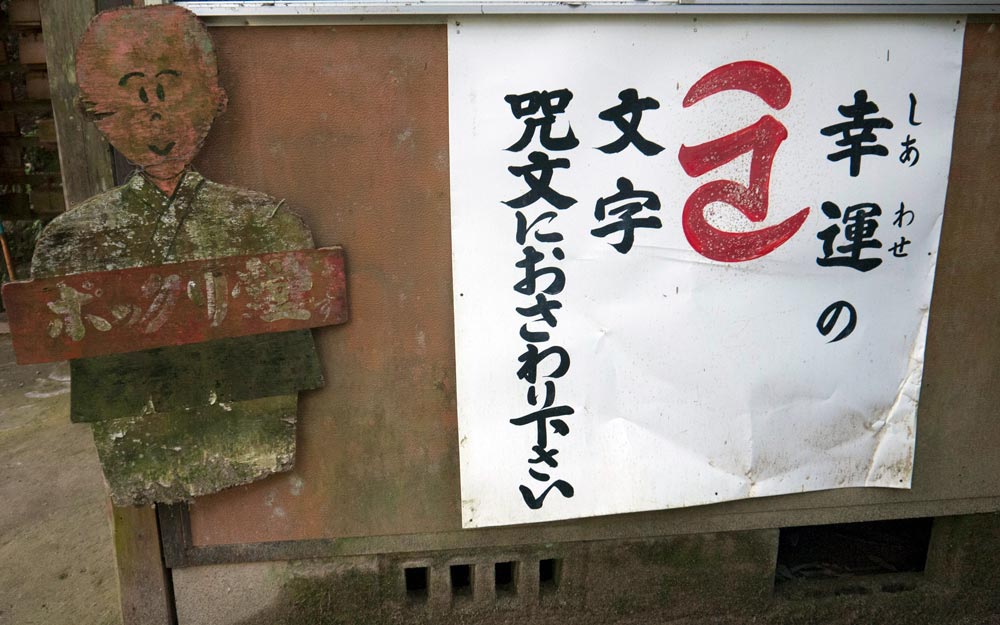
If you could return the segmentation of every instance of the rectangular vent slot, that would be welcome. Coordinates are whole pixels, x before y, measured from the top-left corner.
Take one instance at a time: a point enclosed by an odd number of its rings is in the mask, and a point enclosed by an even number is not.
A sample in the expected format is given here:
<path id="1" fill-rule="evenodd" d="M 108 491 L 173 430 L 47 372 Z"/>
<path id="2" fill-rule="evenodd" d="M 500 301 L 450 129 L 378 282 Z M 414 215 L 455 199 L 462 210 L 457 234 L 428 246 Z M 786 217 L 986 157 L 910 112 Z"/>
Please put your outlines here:
<path id="1" fill-rule="evenodd" d="M 561 575 L 562 561 L 557 559 L 544 559 L 539 561 L 539 588 L 540 592 L 545 593 L 553 592 L 558 589 L 561 579 Z"/>
<path id="2" fill-rule="evenodd" d="M 471 597 L 473 590 L 473 569 L 472 565 L 466 564 L 450 565 L 450 576 L 452 595 L 456 597 Z"/>
<path id="3" fill-rule="evenodd" d="M 416 601 L 423 601 L 427 599 L 428 593 L 428 567 L 412 567 L 404 569 L 404 577 L 407 597 Z"/>
<path id="4" fill-rule="evenodd" d="M 517 590 L 516 583 L 517 563 L 512 561 L 495 563 L 494 568 L 495 593 L 499 597 L 516 595 Z"/>
<path id="5" fill-rule="evenodd" d="M 933 518 L 921 518 L 884 521 L 781 528 L 775 579 L 776 586 L 790 582 L 821 579 L 841 579 L 848 577 L 921 572 L 925 569 Z"/>

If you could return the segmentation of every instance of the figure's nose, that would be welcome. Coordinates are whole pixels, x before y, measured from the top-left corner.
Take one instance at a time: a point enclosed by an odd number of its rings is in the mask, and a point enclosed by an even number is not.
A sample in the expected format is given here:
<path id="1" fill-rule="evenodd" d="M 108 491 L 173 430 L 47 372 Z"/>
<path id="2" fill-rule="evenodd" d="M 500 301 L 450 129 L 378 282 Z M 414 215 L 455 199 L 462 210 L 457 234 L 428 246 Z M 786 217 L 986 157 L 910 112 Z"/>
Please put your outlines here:
<path id="1" fill-rule="evenodd" d="M 164 89 L 162 83 L 157 83 L 155 91 L 156 101 L 164 102 L 166 98 L 166 94 Z M 151 103 L 151 99 L 144 86 L 139 88 L 138 95 L 140 100 L 145 104 Z"/>
<path id="2" fill-rule="evenodd" d="M 151 102 L 144 90 L 141 91 L 140 97 L 142 97 L 144 103 L 152 104 L 154 108 L 159 108 L 159 103 L 165 102 L 166 96 L 162 83 L 157 83 L 155 91 L 156 96 L 156 100 Z M 162 116 L 158 111 L 154 110 L 150 117 L 150 121 L 157 121 L 162 120 Z"/>

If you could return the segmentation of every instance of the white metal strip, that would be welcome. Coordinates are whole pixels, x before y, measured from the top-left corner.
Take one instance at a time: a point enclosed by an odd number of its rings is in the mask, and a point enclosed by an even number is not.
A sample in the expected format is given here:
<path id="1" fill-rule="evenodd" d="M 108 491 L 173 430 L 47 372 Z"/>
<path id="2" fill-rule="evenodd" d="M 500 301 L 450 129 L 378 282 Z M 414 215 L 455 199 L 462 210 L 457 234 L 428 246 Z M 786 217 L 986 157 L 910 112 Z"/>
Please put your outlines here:
<path id="1" fill-rule="evenodd" d="M 363 2 L 325 0 L 192 0 L 177 2 L 215 25 L 234 24 L 272 24 L 274 20 L 293 18 L 320 18 L 324 16 L 433 16 L 493 14 L 653 14 L 659 13 L 706 14 L 936 14 L 1000 14 L 1000 2 L 989 0 L 975 0 L 963 2 L 921 2 L 853 0 L 802 2 L 795 0 L 770 0 L 766 2 L 715 0 L 676 1 L 672 0 L 567 0 L 561 1 L 539 0 L 512 1 L 508 0 L 486 0 L 478 2 L 371 0 Z M 227 18 L 264 18 L 264 20 L 232 21 Z"/>

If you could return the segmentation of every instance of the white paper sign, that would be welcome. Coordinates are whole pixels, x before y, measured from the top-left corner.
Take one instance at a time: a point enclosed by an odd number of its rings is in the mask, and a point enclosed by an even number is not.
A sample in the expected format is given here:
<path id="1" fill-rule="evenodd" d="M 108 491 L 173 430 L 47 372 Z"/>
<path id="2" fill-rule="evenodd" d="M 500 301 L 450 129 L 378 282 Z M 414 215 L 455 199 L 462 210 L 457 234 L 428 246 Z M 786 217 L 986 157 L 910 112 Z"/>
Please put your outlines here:
<path id="1" fill-rule="evenodd" d="M 863 486 L 910 487 L 925 336 L 947 183 L 965 20 L 945 17 L 529 17 L 462 19 L 450 25 L 449 52 L 452 222 L 463 525 L 479 527 L 668 508 L 830 488 Z"/>

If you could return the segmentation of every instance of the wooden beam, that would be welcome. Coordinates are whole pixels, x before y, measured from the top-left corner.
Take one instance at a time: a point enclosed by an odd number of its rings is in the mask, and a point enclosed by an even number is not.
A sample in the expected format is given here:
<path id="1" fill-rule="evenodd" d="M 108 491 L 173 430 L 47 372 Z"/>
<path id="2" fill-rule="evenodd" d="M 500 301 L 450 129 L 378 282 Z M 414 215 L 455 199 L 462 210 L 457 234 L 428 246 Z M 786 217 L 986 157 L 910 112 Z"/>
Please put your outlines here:
<path id="1" fill-rule="evenodd" d="M 14 136 L 10 137 L 2 137 L 2 144 L 4 145 L 20 147 L 38 147 L 41 142 L 37 136 Z"/>
<path id="2" fill-rule="evenodd" d="M 96 13 L 94 0 L 41 0 L 41 21 L 47 48 L 46 56 L 52 104 L 58 139 L 60 162 L 67 209 L 114 186 L 109 146 L 91 122 L 85 119 L 76 106 L 78 91 L 75 68 L 75 47 L 90 20 Z"/>
<path id="3" fill-rule="evenodd" d="M 38 185 L 56 183 L 57 185 L 60 178 L 59 172 L 35 172 L 30 174 L 26 174 L 18 170 L 4 170 L 0 169 L 0 184 L 9 185 Z"/>
<path id="4" fill-rule="evenodd" d="M 0 103 L 0 112 L 8 112 L 22 114 L 47 114 L 52 107 L 52 103 L 48 100 L 40 99 L 42 100 L 27 100 L 4 102 Z"/>
<path id="5" fill-rule="evenodd" d="M 44 63 L 40 64 L 8 63 L 0 64 L 0 75 L 6 76 L 9 75 L 22 75 L 32 71 L 46 71 L 47 67 Z"/>
<path id="6" fill-rule="evenodd" d="M 46 58 L 67 209 L 113 186 L 111 158 L 109 146 L 93 125 L 82 117 L 76 106 L 78 88 L 75 79 L 75 46 L 96 11 L 95 0 L 41 0 L 41 22 L 47 45 Z M 155 508 L 113 508 L 112 512 L 121 606 L 124 625 L 174 625 L 176 621 L 170 577 L 162 560 L 159 533 Z M 131 4 L 126 0 L 101 0 L 101 9 Z M 46 135 L 41 131 L 39 136 L 43 143 Z"/>
<path id="7" fill-rule="evenodd" d="M 163 564 L 156 509 L 150 506 L 142 507 L 116 507 L 112 508 L 115 550 L 123 621 L 124 625 L 174 625 L 173 595 L 169 575 Z"/>
<path id="8" fill-rule="evenodd" d="M 34 0 L 10 0 L 7 9 L 8 19 L 11 25 L 18 27 L 37 27 L 40 21 L 38 2 Z"/>

